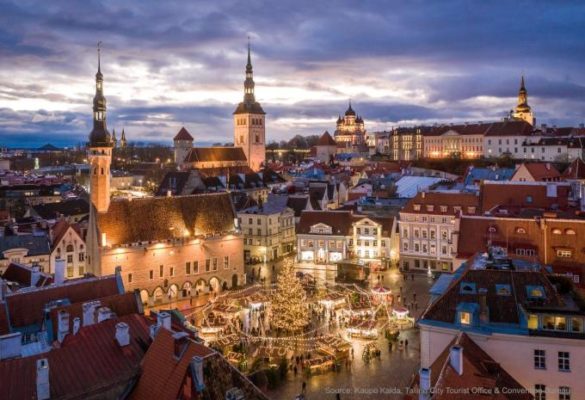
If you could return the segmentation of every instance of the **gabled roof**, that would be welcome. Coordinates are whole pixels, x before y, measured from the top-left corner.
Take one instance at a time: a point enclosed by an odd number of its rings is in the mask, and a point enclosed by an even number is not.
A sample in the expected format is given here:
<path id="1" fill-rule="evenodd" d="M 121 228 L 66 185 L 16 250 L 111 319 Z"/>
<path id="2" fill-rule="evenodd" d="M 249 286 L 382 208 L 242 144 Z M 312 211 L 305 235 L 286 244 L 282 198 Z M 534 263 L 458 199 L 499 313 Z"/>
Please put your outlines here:
<path id="1" fill-rule="evenodd" d="M 287 201 L 286 206 L 294 210 L 295 217 L 300 217 L 302 212 L 307 209 L 307 202 L 309 202 L 309 196 L 289 196 Z"/>
<path id="2" fill-rule="evenodd" d="M 33 207 L 34 211 L 42 218 L 47 220 L 50 219 L 55 219 L 62 215 L 66 217 L 81 215 L 89 213 L 89 203 L 84 199 L 79 198 L 60 202 L 43 204 L 37 205 Z"/>
<path id="3" fill-rule="evenodd" d="M 568 179 L 576 179 L 581 180 L 585 179 L 585 162 L 581 158 L 577 158 L 567 167 L 563 173 L 563 178 Z"/>
<path id="4" fill-rule="evenodd" d="M 430 368 L 431 374 L 431 386 L 434 390 L 433 400 L 455 400 L 482 399 L 487 398 L 501 400 L 511 399 L 518 400 L 530 400 L 534 397 L 504 369 L 465 333 L 461 332 L 450 343 L 433 363 Z M 462 349 L 462 371 L 461 375 L 454 369 L 450 361 L 450 349 L 456 345 Z M 482 393 L 475 393 L 476 388 L 481 388 L 487 391 L 494 391 L 488 396 Z M 417 376 L 417 381 L 421 377 Z"/>
<path id="5" fill-rule="evenodd" d="M 336 142 L 335 141 L 329 133 L 328 131 L 325 131 L 321 137 L 319 139 L 316 145 L 319 146 L 336 146 Z"/>
<path id="6" fill-rule="evenodd" d="M 112 201 L 107 212 L 97 214 L 99 233 L 106 234 L 107 245 L 117 245 L 170 239 L 183 237 L 187 234 L 191 236 L 230 232 L 234 229 L 234 220 L 236 216 L 228 193 L 205 194 L 171 197 L 159 197 L 127 200 L 123 199 Z"/>
<path id="7" fill-rule="evenodd" d="M 61 241 L 69 229 L 70 228 L 79 235 L 79 237 L 83 240 L 80 228 L 78 224 L 70 224 L 65 220 L 60 220 L 52 227 L 53 235 L 53 250 L 57 244 Z"/>
<path id="8" fill-rule="evenodd" d="M 531 162 L 527 162 L 529 163 L 524 163 L 516 170 L 516 174 L 523 167 L 528 171 L 535 181 L 540 181 L 556 179 L 560 178 L 561 174 L 560 173 L 553 164 L 549 163 Z M 514 179 L 514 177 L 511 178 Z"/>
<path id="9" fill-rule="evenodd" d="M 449 215 L 456 215 L 455 207 L 460 207 L 462 213 L 466 214 L 470 213 L 467 207 L 475 207 L 474 214 L 479 213 L 479 197 L 472 193 L 450 192 L 420 192 L 408 202 L 401 212 L 426 214 Z M 447 206 L 446 211 L 442 211 L 441 206 Z M 416 205 L 420 205 L 420 210 L 415 210 Z M 432 210 L 428 209 L 427 206 L 432 206 Z"/>
<path id="10" fill-rule="evenodd" d="M 149 324 L 143 315 L 133 314 L 121 318 L 108 320 L 81 328 L 76 335 L 67 335 L 60 348 L 55 348 L 47 353 L 33 356 L 5 360 L 0 363 L 0 392 L 6 399 L 36 399 L 36 360 L 47 358 L 50 370 L 49 381 L 51 398 L 67 398 L 72 399 L 91 398 L 118 398 L 126 387 L 140 372 L 140 364 L 149 345 Z M 115 340 L 116 325 L 119 321 L 129 325 L 130 344 L 121 348 Z"/>
<path id="11" fill-rule="evenodd" d="M 2 279 L 8 282 L 13 282 L 23 287 L 30 287 L 31 285 L 33 273 L 32 268 L 28 266 L 16 263 L 10 263 L 9 265 L 2 275 Z M 37 281 L 34 284 L 35 287 L 39 287 L 46 286 L 52 283 L 54 278 L 49 274 L 38 272 L 39 276 Z"/>
<path id="12" fill-rule="evenodd" d="M 513 206 L 527 208 L 536 208 L 549 209 L 554 208 L 563 210 L 567 209 L 570 192 L 570 186 L 566 183 L 559 184 L 555 183 L 548 184 L 544 183 L 524 182 L 487 182 L 482 185 L 480 190 L 481 206 L 482 210 L 486 212 L 497 206 Z M 549 185 L 554 185 L 555 189 L 554 194 L 549 192 Z"/>
<path id="13" fill-rule="evenodd" d="M 185 127 L 182 127 L 175 137 L 172 139 L 175 141 L 181 140 L 186 141 L 193 141 L 194 139 L 190 133 L 189 133 Z"/>
<path id="14" fill-rule="evenodd" d="M 186 158 L 185 162 L 204 162 L 237 161 L 248 161 L 242 148 L 238 147 L 194 147 L 189 153 Z"/>
<path id="15" fill-rule="evenodd" d="M 147 399 L 168 400 L 173 400 L 181 397 L 181 391 L 186 381 L 191 381 L 192 386 L 191 361 L 196 356 L 203 358 L 203 382 L 205 386 L 201 394 L 201 398 L 216 399 L 224 398 L 227 391 L 235 386 L 242 390 L 246 400 L 267 400 L 266 396 L 219 354 L 208 348 L 189 339 L 185 339 L 182 343 L 183 347 L 179 356 L 175 356 L 176 339 L 171 332 L 164 328 L 160 328 L 142 363 L 142 374 L 128 399 L 135 400 Z"/>

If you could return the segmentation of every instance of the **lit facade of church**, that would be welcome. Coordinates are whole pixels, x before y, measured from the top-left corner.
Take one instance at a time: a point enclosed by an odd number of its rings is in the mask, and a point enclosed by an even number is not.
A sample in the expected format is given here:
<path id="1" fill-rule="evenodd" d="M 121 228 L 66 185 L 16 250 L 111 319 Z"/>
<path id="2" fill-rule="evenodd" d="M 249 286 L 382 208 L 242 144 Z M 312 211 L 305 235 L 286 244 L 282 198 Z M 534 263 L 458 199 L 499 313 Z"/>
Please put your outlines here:
<path id="1" fill-rule="evenodd" d="M 337 144 L 343 147 L 349 147 L 362 145 L 365 143 L 366 131 L 362 117 L 356 114 L 352 107 L 350 102 L 349 106 L 345 113 L 343 118 L 339 115 L 336 125 L 336 129 L 334 133 L 334 137 Z"/>
<path id="2" fill-rule="evenodd" d="M 526 91 L 524 76 L 522 76 L 521 81 L 518 97 L 518 103 L 514 110 L 511 113 L 513 118 L 519 120 L 523 120 L 534 126 L 536 122 L 530 106 L 528 104 L 528 100 L 527 89 Z"/>
<path id="3" fill-rule="evenodd" d="M 243 239 L 237 224 L 237 217 L 229 193 L 220 193 L 136 199 L 116 199 L 110 202 L 111 158 L 114 143 L 106 123 L 106 101 L 103 89 L 103 76 L 98 62 L 98 69 L 93 109 L 93 129 L 89 136 L 88 159 L 90 166 L 90 192 L 91 204 L 87 240 L 87 270 L 97 276 L 108 275 L 120 268 L 124 286 L 128 291 L 139 289 L 142 300 L 146 305 L 172 301 L 210 291 L 218 291 L 244 283 Z"/>

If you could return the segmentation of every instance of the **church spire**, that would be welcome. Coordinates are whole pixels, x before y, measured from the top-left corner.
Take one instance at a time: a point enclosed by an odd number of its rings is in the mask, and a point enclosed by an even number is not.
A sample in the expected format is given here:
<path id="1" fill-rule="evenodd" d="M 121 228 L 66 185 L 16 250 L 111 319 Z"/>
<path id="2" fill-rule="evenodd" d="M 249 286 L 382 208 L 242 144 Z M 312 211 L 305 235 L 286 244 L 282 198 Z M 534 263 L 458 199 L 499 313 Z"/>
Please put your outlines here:
<path id="1" fill-rule="evenodd" d="M 91 147 L 112 147 L 112 139 L 110 134 L 107 129 L 106 118 L 106 99 L 103 93 L 103 76 L 101 70 L 101 42 L 98 42 L 97 46 L 98 60 L 98 70 L 96 74 L 96 91 L 93 102 L 93 129 L 90 134 L 89 141 Z"/>
<path id="2" fill-rule="evenodd" d="M 254 91 L 255 84 L 253 78 L 253 69 L 251 61 L 251 52 L 250 39 L 248 36 L 248 56 L 246 68 L 246 78 L 244 84 L 245 93 L 244 96 L 244 103 L 251 104 L 255 102 L 255 98 Z"/>

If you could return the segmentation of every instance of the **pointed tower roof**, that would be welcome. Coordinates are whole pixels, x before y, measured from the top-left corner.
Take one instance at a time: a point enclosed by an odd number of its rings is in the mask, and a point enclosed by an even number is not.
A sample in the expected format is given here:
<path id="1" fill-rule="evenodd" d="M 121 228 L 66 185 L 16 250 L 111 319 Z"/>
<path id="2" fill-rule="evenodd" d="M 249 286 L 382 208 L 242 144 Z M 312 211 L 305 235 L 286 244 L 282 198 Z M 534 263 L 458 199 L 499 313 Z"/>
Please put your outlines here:
<path id="1" fill-rule="evenodd" d="M 352 109 L 351 100 L 349 102 L 349 106 L 345 113 L 346 116 L 355 116 L 356 114 L 354 110 Z"/>
<path id="2" fill-rule="evenodd" d="M 182 127 L 176 136 L 175 136 L 173 140 L 176 141 L 182 140 L 183 141 L 193 141 L 194 139 L 191 134 L 187 131 L 185 127 Z"/>
<path id="3" fill-rule="evenodd" d="M 243 102 L 239 103 L 239 104 L 233 114 L 265 114 L 265 113 L 260 104 L 256 101 L 254 93 L 255 83 L 253 79 L 253 69 L 251 61 L 251 52 L 250 39 L 248 36 L 247 62 L 245 74 L 244 89 L 244 97 Z"/>
<path id="4" fill-rule="evenodd" d="M 335 141 L 329 133 L 328 131 L 325 131 L 321 137 L 319 139 L 317 143 L 318 146 L 336 146 L 336 142 Z"/>
<path id="5" fill-rule="evenodd" d="M 98 58 L 98 71 L 96 74 L 96 92 L 93 101 L 93 128 L 89 136 L 89 147 L 112 147 L 113 145 L 112 137 L 107 128 L 106 119 L 106 113 L 107 109 L 106 104 L 106 99 L 103 93 L 103 76 L 101 72 L 101 42 L 98 42 L 97 48 Z"/>

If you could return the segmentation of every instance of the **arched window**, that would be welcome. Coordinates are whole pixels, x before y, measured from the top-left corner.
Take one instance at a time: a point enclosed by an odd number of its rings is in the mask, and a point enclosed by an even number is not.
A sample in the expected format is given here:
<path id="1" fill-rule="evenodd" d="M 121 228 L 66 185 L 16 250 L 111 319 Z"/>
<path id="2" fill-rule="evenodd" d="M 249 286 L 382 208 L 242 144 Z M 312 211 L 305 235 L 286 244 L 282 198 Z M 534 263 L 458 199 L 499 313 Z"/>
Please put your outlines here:
<path id="1" fill-rule="evenodd" d="M 552 234 L 559 235 L 563 234 L 562 233 L 561 229 L 556 228 L 552 230 Z"/>
<path id="2" fill-rule="evenodd" d="M 521 227 L 517 227 L 516 230 L 515 230 L 517 234 L 526 234 L 526 229 L 525 229 Z"/>
<path id="3" fill-rule="evenodd" d="M 565 232 L 566 235 L 576 235 L 576 234 L 575 230 L 571 229 L 566 229 Z"/>
<path id="4" fill-rule="evenodd" d="M 74 246 L 71 244 L 70 244 L 66 246 L 66 252 L 68 252 L 69 253 L 74 251 Z"/>
<path id="5" fill-rule="evenodd" d="M 497 228 L 495 226 L 492 226 L 488 227 L 488 232 L 491 233 L 495 233 L 497 232 Z"/>

